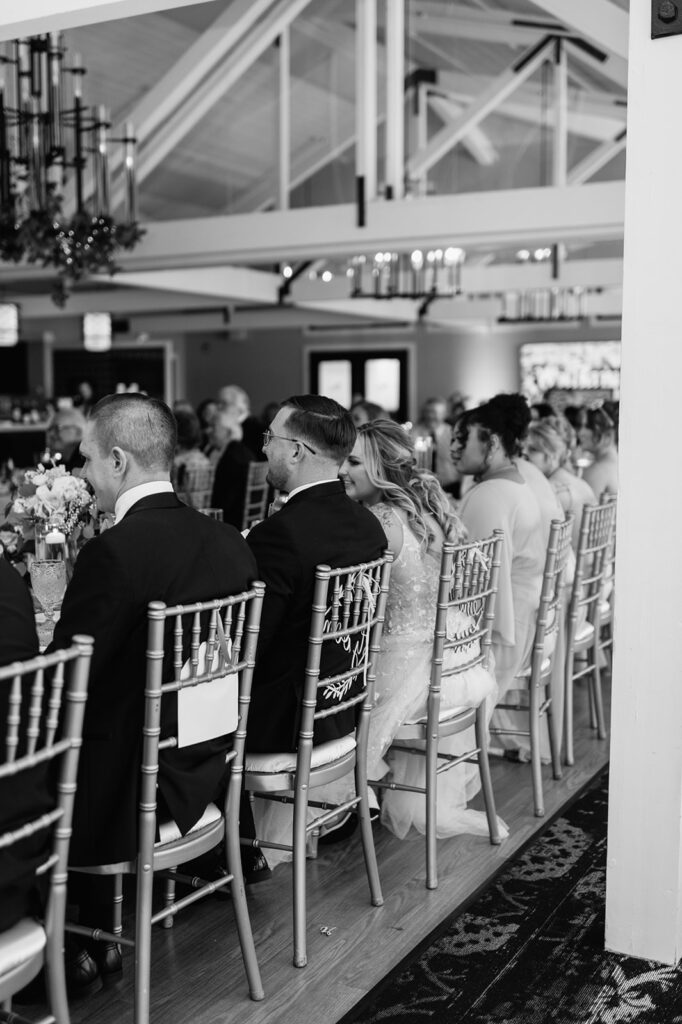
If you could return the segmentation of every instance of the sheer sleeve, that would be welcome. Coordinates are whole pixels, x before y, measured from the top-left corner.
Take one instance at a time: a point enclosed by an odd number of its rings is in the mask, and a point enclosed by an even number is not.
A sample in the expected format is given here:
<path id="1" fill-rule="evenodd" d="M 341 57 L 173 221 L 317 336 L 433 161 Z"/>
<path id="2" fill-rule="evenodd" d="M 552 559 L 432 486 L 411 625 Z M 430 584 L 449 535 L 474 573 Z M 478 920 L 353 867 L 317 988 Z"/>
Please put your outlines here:
<path id="1" fill-rule="evenodd" d="M 403 526 L 400 518 L 390 504 L 385 502 L 381 502 L 370 507 L 371 511 L 379 520 L 383 528 L 387 538 L 387 544 L 388 548 L 393 554 L 396 559 L 402 550 L 404 539 Z"/>

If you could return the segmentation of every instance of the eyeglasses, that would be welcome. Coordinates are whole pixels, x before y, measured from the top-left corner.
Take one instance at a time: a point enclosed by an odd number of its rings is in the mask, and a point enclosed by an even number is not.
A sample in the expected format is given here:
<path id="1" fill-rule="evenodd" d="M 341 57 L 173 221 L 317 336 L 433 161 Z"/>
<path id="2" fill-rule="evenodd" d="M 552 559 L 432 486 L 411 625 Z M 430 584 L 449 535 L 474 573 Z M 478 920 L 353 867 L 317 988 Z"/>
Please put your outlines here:
<path id="1" fill-rule="evenodd" d="M 317 455 L 316 451 L 306 443 L 298 439 L 287 437 L 280 435 L 276 435 L 268 429 L 263 432 L 263 448 L 267 447 L 272 439 L 275 438 L 289 441 L 301 445 L 305 448 L 312 454 Z"/>

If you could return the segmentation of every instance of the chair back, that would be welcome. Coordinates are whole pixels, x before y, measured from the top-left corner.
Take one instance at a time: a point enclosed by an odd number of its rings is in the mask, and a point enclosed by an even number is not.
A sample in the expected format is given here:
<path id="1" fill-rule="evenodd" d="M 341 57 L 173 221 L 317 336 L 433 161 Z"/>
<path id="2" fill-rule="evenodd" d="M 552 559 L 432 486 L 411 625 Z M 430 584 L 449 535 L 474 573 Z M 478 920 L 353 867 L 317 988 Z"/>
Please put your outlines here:
<path id="1" fill-rule="evenodd" d="M 320 564 L 316 570 L 308 651 L 302 702 L 298 752 L 298 771 L 310 769 L 315 723 L 357 709 L 350 728 L 339 726 L 339 735 L 356 727 L 356 740 L 359 753 L 364 756 L 363 743 L 366 747 L 370 711 L 374 701 L 374 680 L 387 599 L 392 553 L 387 551 L 384 556 L 372 562 L 334 569 Z"/>
<path id="2" fill-rule="evenodd" d="M 265 585 L 255 581 L 250 590 L 233 596 L 169 607 L 160 601 L 150 602 L 148 609 L 148 636 L 140 800 L 138 850 L 145 864 L 151 861 L 156 835 L 157 783 L 160 751 L 180 748 L 218 737 L 232 735 L 232 744 L 226 759 L 231 763 L 231 777 L 242 775 L 246 730 L 256 647 Z M 162 706 L 172 693 L 177 695 L 177 715 L 162 718 Z"/>
<path id="3" fill-rule="evenodd" d="M 215 475 L 215 465 L 203 468 L 189 468 L 178 478 L 177 491 L 178 497 L 188 505 L 198 509 L 211 506 L 214 479 Z"/>
<path id="4" fill-rule="evenodd" d="M 572 549 L 571 543 L 572 539 L 573 515 L 569 514 L 564 521 L 552 520 L 547 550 L 531 660 L 531 679 L 539 679 L 542 674 L 542 665 L 548 655 L 554 651 L 562 625 L 562 609 L 564 597 L 564 579 L 567 565 Z"/>
<path id="5" fill-rule="evenodd" d="M 442 679 L 463 672 L 483 663 L 487 669 L 490 659 L 491 639 L 499 575 L 501 552 L 504 535 L 502 530 L 495 530 L 489 538 L 458 544 L 453 541 L 445 542 L 442 550 L 427 714 L 429 723 L 438 723 Z"/>
<path id="6" fill-rule="evenodd" d="M 599 624 L 600 608 L 607 573 L 611 572 L 615 555 L 615 532 L 616 500 L 610 499 L 598 505 L 585 506 L 583 510 L 579 540 L 576 556 L 575 574 L 569 604 L 567 621 L 569 642 L 574 635 L 579 621 L 587 621 L 597 629 Z"/>
<path id="7" fill-rule="evenodd" d="M 269 488 L 266 478 L 269 466 L 267 462 L 249 462 L 245 491 L 244 505 L 242 521 L 242 529 L 249 529 L 259 521 L 266 518 Z"/>
<path id="8" fill-rule="evenodd" d="M 7 820 L 7 801 L 3 799 L 0 813 L 5 831 L 0 834 L 0 857 L 13 846 L 12 858 L 15 863 L 35 861 L 35 874 L 48 876 L 46 923 L 49 931 L 63 932 L 66 901 L 67 868 L 73 808 L 93 640 L 90 636 L 76 635 L 71 647 L 0 668 L 0 722 L 4 721 L 0 741 L 0 789 L 44 794 L 40 808 L 22 805 L 20 824 Z"/>

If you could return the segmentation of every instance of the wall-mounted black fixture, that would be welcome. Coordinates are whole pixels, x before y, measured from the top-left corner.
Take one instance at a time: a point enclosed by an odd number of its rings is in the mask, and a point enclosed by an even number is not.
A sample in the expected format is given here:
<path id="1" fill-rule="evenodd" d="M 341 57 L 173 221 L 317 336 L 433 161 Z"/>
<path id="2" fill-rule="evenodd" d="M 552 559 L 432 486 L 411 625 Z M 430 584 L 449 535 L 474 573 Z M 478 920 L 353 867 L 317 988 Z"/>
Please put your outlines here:
<path id="1" fill-rule="evenodd" d="M 682 0 L 652 0 L 651 31 L 651 38 L 654 39 L 667 36 L 682 34 Z"/>

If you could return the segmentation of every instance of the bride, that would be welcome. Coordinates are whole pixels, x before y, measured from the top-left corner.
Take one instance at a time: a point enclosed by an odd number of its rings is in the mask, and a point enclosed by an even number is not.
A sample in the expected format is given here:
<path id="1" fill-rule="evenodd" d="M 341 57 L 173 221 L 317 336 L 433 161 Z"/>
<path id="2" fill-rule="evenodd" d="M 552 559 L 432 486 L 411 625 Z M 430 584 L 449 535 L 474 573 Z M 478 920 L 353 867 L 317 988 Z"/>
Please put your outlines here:
<path id="1" fill-rule="evenodd" d="M 441 553 L 445 538 L 463 542 L 466 530 L 434 475 L 416 468 L 414 445 L 408 434 L 396 422 L 377 420 L 360 426 L 355 447 L 339 471 L 348 496 L 370 507 L 381 522 L 394 555 L 383 638 L 376 679 L 376 705 L 371 714 L 368 749 L 368 778 L 380 779 L 390 770 L 392 781 L 415 785 L 424 785 L 424 759 L 388 749 L 400 725 L 425 713 L 429 681 Z M 481 787 L 476 764 L 464 763 L 438 776 L 438 837 L 463 833 L 488 834 L 486 814 L 467 808 L 466 804 Z M 498 692 L 493 676 L 481 665 L 443 679 L 441 708 L 477 705 L 486 698 L 491 712 Z M 385 789 L 381 815 L 382 823 L 402 839 L 413 825 L 419 832 L 425 832 L 425 800 L 421 794 Z M 447 753 L 460 753 L 474 745 L 473 728 L 442 742 L 441 749 Z M 467 628 L 467 621 L 453 624 L 458 631 Z"/>

